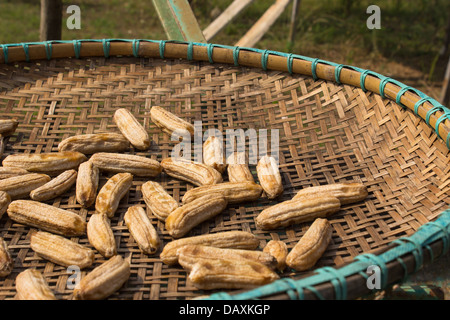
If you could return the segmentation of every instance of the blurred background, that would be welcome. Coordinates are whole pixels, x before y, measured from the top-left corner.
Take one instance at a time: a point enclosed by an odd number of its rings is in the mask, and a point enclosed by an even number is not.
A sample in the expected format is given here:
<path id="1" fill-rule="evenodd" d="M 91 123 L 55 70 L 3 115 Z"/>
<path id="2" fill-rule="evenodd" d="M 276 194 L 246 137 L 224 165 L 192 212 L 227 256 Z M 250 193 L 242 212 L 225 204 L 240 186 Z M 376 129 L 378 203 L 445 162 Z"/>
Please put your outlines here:
<path id="1" fill-rule="evenodd" d="M 292 0 L 269 29 L 253 47 L 257 48 L 288 52 L 369 69 L 398 80 L 422 91 L 435 99 L 439 100 L 449 56 L 450 26 L 450 0 L 397 0 L 369 1 L 347 0 L 300 0 L 295 23 L 295 36 L 290 40 L 292 4 Z M 111 38 L 150 39 L 159 40 L 167 38 L 152 0 L 62 0 L 62 25 L 61 36 L 62 40 Z M 40 41 L 40 22 L 41 0 L 0 0 L 0 44 Z M 224 28 L 208 42 L 233 46 L 277 0 L 255 0 L 247 6 Z M 190 0 L 189 3 L 201 29 L 203 30 L 213 22 L 234 0 Z M 367 7 L 373 4 L 379 6 L 381 11 L 381 29 L 369 29 L 366 24 L 370 14 L 366 13 Z M 76 5 L 80 7 L 81 29 L 68 30 L 66 23 L 71 14 L 66 12 L 69 5 Z"/>

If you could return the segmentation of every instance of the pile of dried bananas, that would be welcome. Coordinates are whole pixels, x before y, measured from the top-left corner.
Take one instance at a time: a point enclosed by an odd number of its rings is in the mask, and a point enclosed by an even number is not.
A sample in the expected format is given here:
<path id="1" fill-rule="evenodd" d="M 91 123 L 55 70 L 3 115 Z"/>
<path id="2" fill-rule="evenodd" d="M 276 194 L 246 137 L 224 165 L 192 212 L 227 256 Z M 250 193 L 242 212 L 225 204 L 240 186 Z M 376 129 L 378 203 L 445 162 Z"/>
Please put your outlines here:
<path id="1" fill-rule="evenodd" d="M 13 221 L 33 228 L 30 244 L 31 249 L 41 257 L 61 266 L 77 266 L 81 269 L 93 266 L 95 249 L 107 260 L 84 276 L 73 293 L 73 299 L 105 299 L 121 288 L 130 276 L 130 263 L 118 254 L 111 222 L 120 202 L 130 189 L 134 176 L 149 179 L 141 186 L 142 196 L 149 213 L 162 222 L 172 239 L 163 247 L 158 233 L 145 209 L 137 205 L 129 207 L 124 216 L 124 222 L 141 251 L 149 255 L 160 253 L 161 260 L 168 265 L 179 265 L 187 271 L 190 282 L 199 289 L 238 289 L 254 287 L 269 283 L 279 278 L 278 272 L 287 267 L 300 271 L 307 270 L 313 267 L 326 249 L 331 239 L 332 227 L 326 218 L 340 210 L 340 205 L 363 200 L 368 194 L 366 186 L 355 182 L 313 187 L 302 189 L 291 200 L 279 202 L 263 210 L 255 219 L 256 227 L 265 230 L 275 229 L 299 223 L 311 222 L 309 229 L 290 251 L 284 242 L 272 240 L 261 250 L 257 250 L 261 242 L 251 232 L 233 231 L 187 236 L 193 228 L 221 213 L 231 204 L 254 201 L 264 196 L 276 200 L 284 190 L 278 165 L 272 156 L 261 157 L 256 167 L 258 181 L 256 182 L 247 164 L 235 160 L 241 155 L 233 153 L 234 160 L 217 158 L 219 143 L 213 135 L 205 141 L 203 147 L 203 162 L 174 158 L 165 158 L 161 162 L 142 156 L 124 153 L 132 147 L 142 152 L 150 148 L 150 139 L 148 133 L 131 112 L 124 108 L 116 110 L 113 119 L 120 133 L 103 133 L 72 136 L 60 142 L 58 152 L 34 154 L 11 154 L 4 159 L 0 168 L 0 218 L 5 212 Z M 41 272 L 29 268 L 16 276 L 17 299 L 56 299 Z M 193 134 L 194 126 L 163 108 L 153 106 L 150 113 L 152 122 L 164 132 L 170 134 L 181 129 Z M 86 222 L 76 213 L 44 203 L 63 194 L 75 185 L 76 201 L 84 208 L 95 207 L 95 211 Z M 184 194 L 180 204 L 159 183 L 151 179 L 163 173 L 196 186 Z M 0 238 L 0 277 L 8 276 L 13 270 L 13 262 L 6 242 Z M 0 124 L 0 135 L 12 134 L 17 126 L 14 120 L 2 120 Z M 91 247 L 78 244 L 67 238 L 87 235 Z M 102 171 L 111 174 L 106 183 L 99 189 L 99 181 Z M 226 171 L 229 179 L 225 182 L 222 177 Z"/>

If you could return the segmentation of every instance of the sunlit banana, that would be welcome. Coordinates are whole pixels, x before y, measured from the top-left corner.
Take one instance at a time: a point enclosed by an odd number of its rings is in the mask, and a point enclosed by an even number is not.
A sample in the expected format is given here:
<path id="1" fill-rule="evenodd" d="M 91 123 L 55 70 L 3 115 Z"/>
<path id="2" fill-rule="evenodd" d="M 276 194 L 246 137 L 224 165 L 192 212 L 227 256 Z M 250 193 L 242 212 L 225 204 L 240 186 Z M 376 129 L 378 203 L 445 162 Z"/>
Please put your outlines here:
<path id="1" fill-rule="evenodd" d="M 258 162 L 256 169 L 259 182 L 264 191 L 269 199 L 273 199 L 281 195 L 284 190 L 280 173 L 278 166 L 274 157 L 268 156 L 263 156 Z"/>
<path id="2" fill-rule="evenodd" d="M 288 226 L 299 223 L 313 221 L 317 218 L 325 218 L 339 211 L 341 205 L 339 199 L 331 195 L 325 194 L 320 197 L 305 198 L 294 200 L 289 200 L 276 204 L 265 209 L 255 218 L 256 226 L 259 228 L 268 230 Z"/>
<path id="3" fill-rule="evenodd" d="M 112 218 L 118 207 L 121 200 L 126 194 L 132 186 L 133 179 L 133 175 L 129 173 L 117 173 L 109 179 L 102 187 L 98 193 L 95 204 L 95 208 L 98 213 L 106 214 L 108 218 Z"/>
<path id="4" fill-rule="evenodd" d="M 61 141 L 58 145 L 58 151 L 76 151 L 85 154 L 92 154 L 100 152 L 123 152 L 128 150 L 130 146 L 130 142 L 120 133 L 115 133 L 112 132 L 108 133 L 98 133 L 77 135 L 69 137 Z"/>
<path id="5" fill-rule="evenodd" d="M 185 132 L 191 135 L 194 135 L 194 126 L 188 122 L 182 119 L 173 113 L 159 106 L 153 106 L 150 110 L 151 119 L 153 123 L 157 125 L 162 131 L 170 135 L 176 131 L 180 132 L 180 135 L 184 134 Z"/>
<path id="6" fill-rule="evenodd" d="M 147 181 L 141 186 L 141 190 L 143 198 L 147 206 L 152 213 L 161 221 L 165 221 L 168 215 L 178 207 L 178 203 L 164 188 L 161 184 L 155 181 Z"/>
<path id="7" fill-rule="evenodd" d="M 76 199 L 79 204 L 84 207 L 87 208 L 91 206 L 95 203 L 99 183 L 100 173 L 99 169 L 94 164 L 92 161 L 88 161 L 80 164 L 77 176 L 76 185 Z"/>
<path id="8" fill-rule="evenodd" d="M 208 185 L 212 185 L 223 181 L 222 174 L 212 167 L 206 164 L 181 158 L 180 159 L 174 158 L 166 158 L 161 161 L 161 165 L 166 173 L 171 176 L 175 178 L 183 180 L 193 184 L 197 186 Z"/>
<path id="9" fill-rule="evenodd" d="M 42 231 L 38 231 L 31 234 L 30 245 L 31 249 L 37 253 L 41 257 L 56 264 L 67 267 L 74 265 L 82 269 L 89 267 L 94 263 L 94 254 L 93 250 L 62 236 Z"/>
<path id="10" fill-rule="evenodd" d="M 120 289 L 129 278 L 130 276 L 130 265 L 128 261 L 124 259 L 120 255 L 116 255 L 95 268 L 80 280 L 79 288 L 75 288 L 73 298 L 76 300 L 101 300 L 107 298 Z"/>
<path id="11" fill-rule="evenodd" d="M 86 222 L 81 216 L 76 213 L 50 205 L 32 200 L 14 200 L 9 205 L 7 209 L 8 216 L 15 222 L 33 227 L 53 233 L 65 236 L 80 236 L 86 233 Z"/>
<path id="12" fill-rule="evenodd" d="M 54 293 L 49 286 L 48 283 L 41 272 L 35 269 L 30 268 L 23 271 L 17 275 L 15 282 L 16 295 L 16 299 L 21 300 L 57 300 Z"/>
<path id="13" fill-rule="evenodd" d="M 331 225 L 327 219 L 319 218 L 315 220 L 302 237 L 290 251 L 286 258 L 286 263 L 289 267 L 299 271 L 304 271 L 313 267 L 322 256 L 329 244 L 332 238 L 332 229 Z"/>
<path id="14" fill-rule="evenodd" d="M 161 173 L 162 169 L 161 164 L 156 160 L 143 156 L 130 154 L 114 153 L 109 153 L 99 152 L 101 153 L 96 153 L 91 156 L 90 160 L 99 170 L 114 173 L 119 173 L 124 172 L 133 174 L 134 176 L 151 177 L 156 177 Z"/>

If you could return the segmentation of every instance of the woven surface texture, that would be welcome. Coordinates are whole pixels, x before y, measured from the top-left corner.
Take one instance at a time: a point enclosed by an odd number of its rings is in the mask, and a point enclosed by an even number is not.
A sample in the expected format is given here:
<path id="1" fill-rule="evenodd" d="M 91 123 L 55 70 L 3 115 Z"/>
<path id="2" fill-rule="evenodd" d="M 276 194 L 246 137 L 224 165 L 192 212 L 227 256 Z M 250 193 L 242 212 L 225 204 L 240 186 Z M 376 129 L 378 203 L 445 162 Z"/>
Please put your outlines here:
<path id="1" fill-rule="evenodd" d="M 433 130 L 413 113 L 378 95 L 353 87 L 286 73 L 215 64 L 177 60 L 122 58 L 95 58 L 42 61 L 0 66 L 0 118 L 16 118 L 20 123 L 15 134 L 8 139 L 3 157 L 13 153 L 56 152 L 59 141 L 73 135 L 118 130 L 111 118 L 116 108 L 129 108 L 148 131 L 153 142 L 149 151 L 141 152 L 133 149 L 129 152 L 161 160 L 169 156 L 174 144 L 150 120 L 149 111 L 151 106 L 158 105 L 168 109 L 188 121 L 202 120 L 203 129 L 216 128 L 223 132 L 227 129 L 280 129 L 280 167 L 285 190 L 280 198 L 271 201 L 264 197 L 257 201 L 238 205 L 229 205 L 223 213 L 195 228 L 189 235 L 235 230 L 251 231 L 259 237 L 261 250 L 270 239 L 281 239 L 291 249 L 309 227 L 308 223 L 271 231 L 258 230 L 253 220 L 262 209 L 277 202 L 289 199 L 300 189 L 311 186 L 348 181 L 362 182 L 368 187 L 369 195 L 365 201 L 347 205 L 329 219 L 333 227 L 333 240 L 316 266 L 339 266 L 361 253 L 382 248 L 397 238 L 414 233 L 418 227 L 432 220 L 449 205 L 450 178 L 449 151 Z M 146 207 L 139 187 L 147 180 L 135 176 L 132 188 L 122 201 L 111 223 L 116 239 L 119 254 L 131 260 L 131 276 L 122 289 L 109 299 L 188 299 L 211 292 L 197 291 L 186 279 L 186 272 L 179 266 L 167 266 L 160 261 L 159 252 L 153 256 L 142 254 L 125 226 L 123 216 L 128 206 L 137 204 Z M 0 235 L 8 244 L 15 262 L 14 270 L 9 276 L 0 280 L 0 299 L 12 299 L 15 294 L 15 276 L 27 268 L 40 269 L 58 298 L 69 299 L 72 291 L 65 286 L 70 275 L 65 268 L 38 257 L 29 246 L 31 228 L 15 223 L 5 214 L 0 220 Z M 74 186 L 70 191 L 48 203 L 77 213 L 87 220 L 95 209 L 84 209 L 76 202 Z M 193 186 L 163 174 L 157 179 L 178 202 L 185 192 Z M 163 245 L 172 240 L 161 222 L 152 216 L 152 222 L 159 232 Z M 94 265 L 82 272 L 87 272 L 106 260 L 97 252 Z M 73 240 L 92 248 L 85 235 Z M 298 275 L 287 269 L 281 276 L 290 277 Z M 108 176 L 102 175 L 99 186 L 106 182 Z M 255 166 L 250 166 L 256 179 Z"/>

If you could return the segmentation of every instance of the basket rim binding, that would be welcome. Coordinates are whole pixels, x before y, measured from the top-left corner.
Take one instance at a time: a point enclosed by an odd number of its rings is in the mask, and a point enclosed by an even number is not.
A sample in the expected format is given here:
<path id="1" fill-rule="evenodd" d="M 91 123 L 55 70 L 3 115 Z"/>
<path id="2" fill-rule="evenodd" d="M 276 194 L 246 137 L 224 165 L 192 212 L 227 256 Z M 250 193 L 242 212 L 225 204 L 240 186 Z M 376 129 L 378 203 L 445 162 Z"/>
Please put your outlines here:
<path id="1" fill-rule="evenodd" d="M 260 68 L 265 71 L 274 70 L 310 76 L 315 80 L 320 79 L 359 87 L 365 92 L 369 91 L 394 101 L 405 109 L 409 109 L 426 122 L 445 143 L 450 150 L 450 109 L 418 90 L 403 83 L 370 70 L 290 53 L 253 48 L 173 40 L 127 39 L 79 39 L 75 40 L 59 40 L 5 44 L 0 44 L 0 64 L 46 59 L 95 57 L 126 56 L 132 55 L 137 58 L 182 59 Z M 239 300 L 258 299 L 270 296 L 278 296 L 289 299 L 353 299 L 372 292 L 365 284 L 368 278 L 366 271 L 369 266 L 376 265 L 381 269 L 381 290 L 403 281 L 410 275 L 449 251 L 450 237 L 450 208 L 440 213 L 436 220 L 422 225 L 413 235 L 394 240 L 385 248 L 376 252 L 360 254 L 349 263 L 338 268 L 324 267 L 316 269 L 299 279 L 285 278 L 255 289 L 231 294 L 224 292 L 215 293 L 201 299 L 232 299 Z"/>

